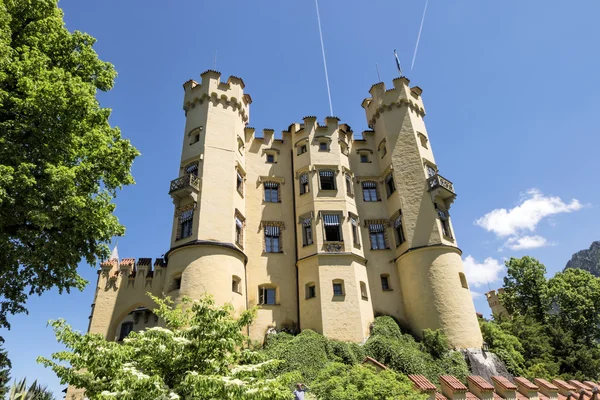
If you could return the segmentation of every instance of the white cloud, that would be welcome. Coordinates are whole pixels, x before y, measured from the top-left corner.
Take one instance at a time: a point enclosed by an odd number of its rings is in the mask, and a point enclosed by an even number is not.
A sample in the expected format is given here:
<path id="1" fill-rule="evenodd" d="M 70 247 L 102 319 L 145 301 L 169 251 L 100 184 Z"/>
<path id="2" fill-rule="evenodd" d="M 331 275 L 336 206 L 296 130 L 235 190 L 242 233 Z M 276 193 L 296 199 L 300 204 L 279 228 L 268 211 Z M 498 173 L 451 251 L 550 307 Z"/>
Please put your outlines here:
<path id="1" fill-rule="evenodd" d="M 560 213 L 569 213 L 581 209 L 582 205 L 578 200 L 573 199 L 568 204 L 558 197 L 548 197 L 544 195 L 537 189 L 529 189 L 521 200 L 521 204 L 508 210 L 503 208 L 493 210 L 475 221 L 475 224 L 491 232 L 493 232 L 499 237 L 515 236 L 516 237 L 521 236 L 522 232 L 527 231 L 534 232 L 538 224 L 543 218 Z"/>
<path id="2" fill-rule="evenodd" d="M 476 292 L 471 290 L 470 293 L 471 295 L 473 300 L 475 300 L 475 299 L 480 297 L 484 295 L 483 294 L 479 292 Z"/>
<path id="3" fill-rule="evenodd" d="M 511 237 L 505 242 L 504 246 L 505 246 L 512 250 L 519 250 L 532 249 L 542 247 L 549 245 L 549 243 L 546 238 L 538 235 L 532 236 Z"/>
<path id="4" fill-rule="evenodd" d="M 475 287 L 480 287 L 499 280 L 504 270 L 504 265 L 497 260 L 490 257 L 486 258 L 483 263 L 479 263 L 469 254 L 463 261 L 465 272 L 469 285 Z M 472 297 L 477 297 L 481 293 L 472 292 Z"/>

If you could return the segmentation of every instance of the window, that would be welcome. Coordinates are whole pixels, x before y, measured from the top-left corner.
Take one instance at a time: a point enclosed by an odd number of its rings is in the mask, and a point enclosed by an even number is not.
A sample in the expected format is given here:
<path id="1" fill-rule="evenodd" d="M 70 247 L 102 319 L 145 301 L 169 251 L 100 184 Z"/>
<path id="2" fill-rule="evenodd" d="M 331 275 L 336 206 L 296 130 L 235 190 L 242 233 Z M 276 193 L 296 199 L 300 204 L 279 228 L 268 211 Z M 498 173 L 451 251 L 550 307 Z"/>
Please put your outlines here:
<path id="1" fill-rule="evenodd" d="M 264 305 L 275 305 L 276 303 L 276 288 L 272 287 L 268 287 L 262 286 L 260 287 L 259 288 L 259 304 Z"/>
<path id="2" fill-rule="evenodd" d="M 373 250 L 380 250 L 388 248 L 386 244 L 385 233 L 385 225 L 381 223 L 368 223 L 372 251 Z"/>
<path id="3" fill-rule="evenodd" d="M 351 174 L 346 173 L 345 176 L 346 187 L 346 191 L 348 196 L 352 196 L 352 179 L 350 175 Z"/>
<path id="4" fill-rule="evenodd" d="M 392 290 L 389 284 L 389 275 L 387 274 L 383 274 L 379 277 L 381 278 L 381 282 L 382 290 L 387 291 Z"/>
<path id="5" fill-rule="evenodd" d="M 423 134 L 419 132 L 417 134 L 420 140 L 422 147 L 427 148 L 428 148 L 428 141 L 427 137 Z"/>
<path id="6" fill-rule="evenodd" d="M 368 300 L 368 295 L 367 288 L 365 282 L 362 282 L 361 280 L 360 285 L 361 296 L 363 300 Z"/>
<path id="7" fill-rule="evenodd" d="M 322 170 L 320 171 L 319 171 L 321 190 L 336 190 L 335 183 L 335 171 L 329 170 Z"/>
<path id="8" fill-rule="evenodd" d="M 133 332 L 133 327 L 134 323 L 131 321 L 127 321 L 129 322 L 122 322 L 118 341 L 121 341 L 128 336 L 128 335 L 132 330 Z"/>
<path id="9" fill-rule="evenodd" d="M 298 150 L 297 154 L 299 155 L 303 154 L 307 152 L 307 145 L 305 144 L 298 146 Z"/>
<path id="10" fill-rule="evenodd" d="M 450 228 L 449 219 L 447 212 L 438 209 L 438 215 L 441 223 L 443 236 L 447 237 L 448 238 L 452 238 L 452 233 Z"/>
<path id="11" fill-rule="evenodd" d="M 379 201 L 379 199 L 377 187 L 377 183 L 373 181 L 364 181 L 363 183 L 362 181 L 363 195 L 363 200 L 367 202 L 375 201 Z"/>
<path id="12" fill-rule="evenodd" d="M 241 293 L 241 288 L 240 286 L 241 280 L 242 279 L 237 276 L 233 275 L 235 276 L 232 276 L 232 292 L 239 293 Z"/>
<path id="13" fill-rule="evenodd" d="M 303 242 L 303 246 L 307 246 L 313 244 L 312 223 L 312 219 L 309 217 L 302 219 L 302 228 Z"/>
<path id="14" fill-rule="evenodd" d="M 344 284 L 342 280 L 336 280 L 334 281 L 333 282 L 333 295 L 336 296 L 344 296 Z"/>
<path id="15" fill-rule="evenodd" d="M 200 141 L 200 131 L 199 129 L 195 129 L 189 134 L 190 138 L 190 145 L 192 145 Z"/>
<path id="16" fill-rule="evenodd" d="M 360 246 L 359 233 L 358 222 L 357 217 L 353 215 L 349 215 L 349 217 L 352 229 L 353 240 L 353 244 L 356 246 Z"/>
<path id="17" fill-rule="evenodd" d="M 179 290 L 181 287 L 182 278 L 180 277 L 176 278 L 175 278 L 173 282 L 173 290 Z"/>
<path id="18" fill-rule="evenodd" d="M 275 163 L 275 158 L 274 154 L 267 154 L 266 157 L 266 162 L 269 163 Z"/>
<path id="19" fill-rule="evenodd" d="M 280 233 L 280 227 L 278 226 L 267 225 L 264 227 L 265 247 L 265 252 L 270 253 L 277 253 L 281 252 Z"/>
<path id="20" fill-rule="evenodd" d="M 308 283 L 310 284 L 306 284 L 306 299 L 315 298 L 316 296 L 316 287 L 314 283 Z"/>
<path id="21" fill-rule="evenodd" d="M 265 182 L 263 183 L 264 189 L 264 201 L 267 202 L 276 202 L 274 203 L 280 202 L 279 195 L 279 183 L 275 182 Z"/>
<path id="22" fill-rule="evenodd" d="M 340 227 L 340 220 L 338 214 L 324 214 L 323 217 L 324 226 L 325 234 L 325 241 L 329 242 L 330 241 L 337 242 L 342 241 Z"/>
<path id="23" fill-rule="evenodd" d="M 179 227 L 179 232 L 178 239 L 183 239 L 192 236 L 192 227 L 193 223 L 194 209 L 190 209 L 181 212 L 179 219 L 180 226 Z"/>
<path id="24" fill-rule="evenodd" d="M 299 178 L 300 190 L 300 194 L 304 194 L 309 192 L 309 186 L 308 177 L 308 173 L 302 173 Z"/>
<path id="25" fill-rule="evenodd" d="M 193 176 L 198 176 L 198 163 L 196 162 L 190 164 L 185 167 L 185 173 L 188 174 L 195 175 Z"/>
<path id="26" fill-rule="evenodd" d="M 360 162 L 363 163 L 369 163 L 369 159 L 368 155 L 363 153 L 364 154 L 360 154 Z"/>
<path id="27" fill-rule="evenodd" d="M 319 143 L 319 151 L 329 151 L 329 149 L 328 142 L 322 141 L 320 142 Z"/>
<path id="28" fill-rule="evenodd" d="M 394 229 L 396 243 L 396 247 L 400 246 L 405 240 L 404 231 L 403 233 L 402 214 L 400 210 L 398 214 L 398 215 L 394 221 L 393 225 Z"/>
<path id="29" fill-rule="evenodd" d="M 235 217 L 235 238 L 236 244 L 243 248 L 243 232 L 244 222 L 241 216 L 237 215 Z"/>
<path id="30" fill-rule="evenodd" d="M 386 176 L 385 181 L 386 192 L 388 197 L 396 190 L 394 181 L 392 173 L 390 173 Z"/>
<path id="31" fill-rule="evenodd" d="M 462 288 L 469 289 L 467 281 L 464 273 L 460 272 L 459 271 L 459 276 Z"/>
<path id="32" fill-rule="evenodd" d="M 239 172 L 236 172 L 237 178 L 236 184 L 236 188 L 239 194 L 243 196 L 243 192 L 244 184 L 243 185 L 244 180 L 242 176 Z"/>

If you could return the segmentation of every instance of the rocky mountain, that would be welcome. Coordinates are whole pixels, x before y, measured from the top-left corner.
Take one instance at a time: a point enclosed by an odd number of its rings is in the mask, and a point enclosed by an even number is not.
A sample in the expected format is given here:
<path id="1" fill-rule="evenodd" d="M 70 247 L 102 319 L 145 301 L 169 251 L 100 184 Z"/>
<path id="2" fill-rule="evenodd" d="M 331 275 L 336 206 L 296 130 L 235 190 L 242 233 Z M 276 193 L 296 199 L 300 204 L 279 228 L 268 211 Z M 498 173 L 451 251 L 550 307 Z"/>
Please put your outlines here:
<path id="1" fill-rule="evenodd" d="M 565 269 L 572 268 L 577 268 L 582 269 L 588 271 L 597 277 L 600 277 L 600 241 L 594 241 L 591 245 L 589 249 L 579 251 L 572 256 L 571 260 L 567 262 Z"/>

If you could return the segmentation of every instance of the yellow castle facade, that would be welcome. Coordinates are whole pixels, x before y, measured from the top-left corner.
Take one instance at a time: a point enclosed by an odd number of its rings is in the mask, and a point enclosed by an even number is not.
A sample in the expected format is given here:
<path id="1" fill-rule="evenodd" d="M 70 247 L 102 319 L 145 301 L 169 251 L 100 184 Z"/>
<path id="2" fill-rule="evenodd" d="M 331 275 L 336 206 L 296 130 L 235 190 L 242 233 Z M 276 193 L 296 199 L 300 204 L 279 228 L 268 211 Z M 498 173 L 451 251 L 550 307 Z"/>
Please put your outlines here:
<path id="1" fill-rule="evenodd" d="M 361 343 L 369 336 L 371 323 L 377 315 L 391 315 L 418 337 L 425 328 L 442 329 L 455 348 L 481 348 L 482 338 L 450 216 L 450 207 L 456 196 L 453 184 L 439 174 L 424 121 L 425 111 L 420 87 L 410 87 L 408 78 L 394 78 L 392 89 L 379 82 L 371 87 L 369 96 L 362 103 L 370 130 L 358 135 L 336 117 L 326 117 L 323 124 L 310 115 L 291 125 L 277 139 L 273 130 L 264 130 L 260 136 L 248 125 L 251 101 L 241 78 L 231 77 L 224 83 L 219 72 L 210 70 L 201 74 L 201 81 L 185 81 L 183 107 L 186 119 L 179 170 L 168 190 L 174 204 L 171 246 L 163 258 L 110 260 L 102 263 L 88 331 L 119 341 L 130 332 L 161 324 L 151 311 L 154 305 L 146 293 L 169 296 L 177 302 L 185 295 L 193 299 L 209 292 L 219 304 L 230 303 L 239 311 L 258 306 L 257 317 L 246 333 L 254 340 L 262 340 L 269 329 L 295 331 L 310 329 L 336 339 Z"/>

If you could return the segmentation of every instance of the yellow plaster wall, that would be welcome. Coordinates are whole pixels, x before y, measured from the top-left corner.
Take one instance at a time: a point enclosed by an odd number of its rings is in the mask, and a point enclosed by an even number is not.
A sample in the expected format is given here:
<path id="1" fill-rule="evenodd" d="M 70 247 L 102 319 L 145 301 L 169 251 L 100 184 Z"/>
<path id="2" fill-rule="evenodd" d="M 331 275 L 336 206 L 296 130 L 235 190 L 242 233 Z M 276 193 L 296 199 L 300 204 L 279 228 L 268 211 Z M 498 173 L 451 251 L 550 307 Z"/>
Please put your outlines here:
<path id="1" fill-rule="evenodd" d="M 433 246 L 414 250 L 406 253 L 401 257 L 396 262 L 404 299 L 405 310 L 407 319 L 414 333 L 421 336 L 424 328 L 436 329 L 442 328 L 452 345 L 459 348 L 480 348 L 483 342 L 469 288 L 462 288 L 459 273 L 464 273 L 460 250 L 447 246 Z"/>

